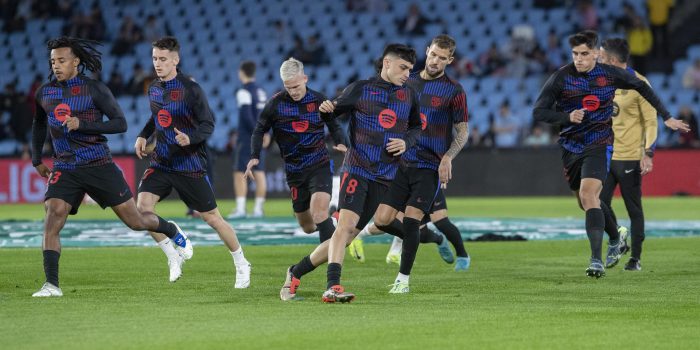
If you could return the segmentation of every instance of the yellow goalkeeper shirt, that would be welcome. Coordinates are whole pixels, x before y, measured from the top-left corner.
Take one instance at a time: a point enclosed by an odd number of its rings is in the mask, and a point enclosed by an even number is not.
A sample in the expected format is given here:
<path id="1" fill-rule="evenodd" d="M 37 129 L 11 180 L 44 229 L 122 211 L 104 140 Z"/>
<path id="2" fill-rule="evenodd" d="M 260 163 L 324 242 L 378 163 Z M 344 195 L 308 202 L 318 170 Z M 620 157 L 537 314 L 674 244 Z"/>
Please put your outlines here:
<path id="1" fill-rule="evenodd" d="M 629 90 L 617 89 L 615 95 L 613 113 L 614 150 L 612 160 L 641 160 L 645 149 L 651 149 L 656 141 L 658 124 L 656 111 L 636 90 Z M 628 68 L 628 71 L 633 72 L 639 78 L 648 84 L 648 80 L 639 73 Z"/>

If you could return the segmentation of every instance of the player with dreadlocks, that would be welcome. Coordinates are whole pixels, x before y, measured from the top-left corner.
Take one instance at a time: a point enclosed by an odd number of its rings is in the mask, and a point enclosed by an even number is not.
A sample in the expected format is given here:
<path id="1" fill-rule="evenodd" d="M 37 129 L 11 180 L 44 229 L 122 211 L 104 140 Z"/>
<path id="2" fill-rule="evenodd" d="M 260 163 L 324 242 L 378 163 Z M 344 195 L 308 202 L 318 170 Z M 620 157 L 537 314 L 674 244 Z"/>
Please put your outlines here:
<path id="1" fill-rule="evenodd" d="M 44 268 L 46 281 L 40 290 L 33 294 L 34 297 L 59 297 L 63 295 L 58 283 L 58 268 L 61 248 L 59 234 L 68 216 L 76 214 L 85 194 L 89 194 L 102 208 L 110 207 L 129 228 L 140 231 L 145 230 L 160 232 L 171 238 L 177 244 L 180 254 L 192 255 L 192 246 L 189 240 L 175 223 L 166 221 L 153 213 L 138 211 L 130 189 L 121 171 L 113 162 L 104 134 L 114 134 L 126 131 L 127 125 L 122 111 L 109 89 L 102 83 L 84 75 L 86 70 L 97 74 L 101 69 L 101 54 L 95 47 L 98 42 L 68 37 L 61 37 L 48 42 L 50 70 L 49 80 L 36 91 L 36 109 L 32 131 L 32 162 L 38 173 L 49 180 L 45 196 L 45 211 L 43 247 Z M 53 169 L 42 163 L 42 150 L 47 134 L 47 127 L 53 147 Z"/>

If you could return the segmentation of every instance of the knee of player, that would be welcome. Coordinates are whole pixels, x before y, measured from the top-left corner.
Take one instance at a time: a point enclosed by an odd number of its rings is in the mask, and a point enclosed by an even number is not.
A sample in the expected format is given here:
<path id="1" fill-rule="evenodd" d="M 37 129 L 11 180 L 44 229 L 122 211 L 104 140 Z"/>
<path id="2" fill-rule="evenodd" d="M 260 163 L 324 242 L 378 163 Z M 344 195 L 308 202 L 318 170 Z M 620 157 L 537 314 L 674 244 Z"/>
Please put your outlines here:
<path id="1" fill-rule="evenodd" d="M 316 225 L 311 223 L 307 223 L 300 226 L 305 233 L 309 234 L 315 232 L 317 229 Z"/>
<path id="2" fill-rule="evenodd" d="M 311 213 L 312 219 L 314 223 L 320 223 L 326 220 L 329 216 L 327 210 L 322 210 L 324 211 L 315 211 Z"/>
<path id="3" fill-rule="evenodd" d="M 216 209 L 206 212 L 200 212 L 200 215 L 202 219 L 203 220 L 210 226 L 214 226 L 224 220 L 223 219 L 223 218 L 218 211 L 218 209 Z"/>
<path id="4" fill-rule="evenodd" d="M 383 214 L 379 214 L 374 216 L 373 220 L 375 225 L 380 228 L 384 226 L 390 225 L 394 218 L 389 215 Z"/>
<path id="5" fill-rule="evenodd" d="M 128 218 L 130 219 L 125 219 L 124 222 L 129 228 L 136 231 L 140 231 L 147 230 L 147 227 L 144 221 L 136 218 L 137 219 Z"/>
<path id="6" fill-rule="evenodd" d="M 152 205 L 146 205 L 141 202 L 137 202 L 137 210 L 141 213 L 149 212 L 153 212 L 154 210 L 154 206 Z"/>
<path id="7" fill-rule="evenodd" d="M 584 190 L 582 189 L 579 193 L 580 203 L 583 207 L 587 208 L 593 205 L 596 205 L 601 202 L 594 191 Z"/>
<path id="8" fill-rule="evenodd" d="M 69 209 L 63 206 L 57 206 L 49 205 L 46 208 L 47 219 L 63 218 L 68 216 L 69 214 Z"/>

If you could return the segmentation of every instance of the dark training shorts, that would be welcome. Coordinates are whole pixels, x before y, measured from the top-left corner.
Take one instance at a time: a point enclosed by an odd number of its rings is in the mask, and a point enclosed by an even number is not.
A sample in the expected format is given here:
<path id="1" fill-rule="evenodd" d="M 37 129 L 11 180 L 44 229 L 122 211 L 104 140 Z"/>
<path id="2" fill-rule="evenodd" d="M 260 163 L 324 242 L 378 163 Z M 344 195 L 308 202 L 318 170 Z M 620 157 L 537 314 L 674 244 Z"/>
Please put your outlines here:
<path id="1" fill-rule="evenodd" d="M 215 198 L 212 186 L 207 176 L 197 178 L 168 172 L 153 168 L 148 168 L 143 175 L 139 186 L 138 193 L 145 192 L 154 194 L 160 197 L 159 201 L 165 198 L 175 189 L 184 203 L 190 208 L 200 212 L 208 212 L 218 207 Z"/>
<path id="2" fill-rule="evenodd" d="M 309 169 L 305 169 L 299 172 L 291 173 L 287 173 L 287 183 L 290 188 L 294 212 L 299 213 L 307 211 L 310 207 L 310 201 L 312 194 L 319 192 L 323 192 L 331 195 L 332 191 L 332 170 L 329 161 L 314 168 Z"/>
<path id="3" fill-rule="evenodd" d="M 600 145 L 588 147 L 581 153 L 574 153 L 562 148 L 562 160 L 564 168 L 564 174 L 572 191 L 579 191 L 582 178 L 594 178 L 599 180 L 604 183 L 606 179 L 609 170 L 610 162 L 613 150 L 612 146 Z"/>
<path id="4" fill-rule="evenodd" d="M 104 165 L 66 170 L 55 169 L 49 176 L 48 185 L 45 195 L 45 200 L 52 198 L 57 198 L 63 200 L 72 206 L 70 214 L 75 215 L 79 208 L 86 193 L 93 199 L 103 208 L 116 206 L 130 200 L 133 196 L 131 191 L 124 178 L 122 171 L 113 163 L 109 163 Z"/>

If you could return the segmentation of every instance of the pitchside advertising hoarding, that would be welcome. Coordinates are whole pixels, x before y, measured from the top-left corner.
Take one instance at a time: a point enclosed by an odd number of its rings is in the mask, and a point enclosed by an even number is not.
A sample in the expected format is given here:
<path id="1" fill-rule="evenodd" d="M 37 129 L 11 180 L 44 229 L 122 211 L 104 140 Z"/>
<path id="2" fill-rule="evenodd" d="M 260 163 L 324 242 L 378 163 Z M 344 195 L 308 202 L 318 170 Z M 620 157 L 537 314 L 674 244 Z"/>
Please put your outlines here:
<path id="1" fill-rule="evenodd" d="M 47 179 L 41 177 L 33 166 L 30 160 L 12 159 L 0 159 L 0 203 L 30 203 L 43 201 L 47 183 Z M 114 162 L 123 172 L 126 180 L 132 190 L 135 191 L 135 162 L 133 158 L 129 157 L 114 157 Z M 52 159 L 45 159 L 44 163 L 51 169 L 52 163 Z"/>
<path id="2" fill-rule="evenodd" d="M 559 149 L 543 149 L 493 150 L 471 149 L 462 152 L 453 164 L 453 177 L 446 192 L 447 196 L 518 196 L 535 195 L 539 196 L 570 195 L 569 191 L 563 176 Z M 654 171 L 643 178 L 643 194 L 649 196 L 692 195 L 700 196 L 700 150 L 659 150 L 654 158 Z M 0 203 L 29 203 L 42 201 L 46 187 L 46 179 L 39 177 L 30 161 L 17 159 L 0 159 Z M 267 186 L 269 197 L 288 198 L 289 193 L 282 164 L 278 154 L 269 154 L 267 164 Z M 232 162 L 230 157 L 218 156 L 215 164 L 214 185 L 218 198 L 234 198 L 231 177 Z M 115 163 L 121 168 L 132 191 L 136 191 L 136 184 L 149 162 L 126 156 L 114 158 Z M 336 170 L 342 159 L 335 159 Z M 51 162 L 48 158 L 44 163 L 51 167 Z M 178 198 L 173 194 L 168 198 Z M 254 183 L 248 189 L 252 191 Z"/>

